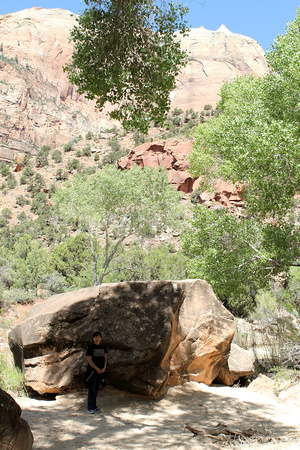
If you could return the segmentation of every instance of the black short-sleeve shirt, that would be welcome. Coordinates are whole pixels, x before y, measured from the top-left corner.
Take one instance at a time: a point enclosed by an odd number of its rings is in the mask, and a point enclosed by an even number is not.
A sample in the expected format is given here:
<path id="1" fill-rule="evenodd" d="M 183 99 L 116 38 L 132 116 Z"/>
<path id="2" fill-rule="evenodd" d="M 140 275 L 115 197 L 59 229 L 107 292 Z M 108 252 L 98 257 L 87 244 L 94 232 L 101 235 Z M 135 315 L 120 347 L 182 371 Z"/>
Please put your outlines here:
<path id="1" fill-rule="evenodd" d="M 105 362 L 105 354 L 108 354 L 107 349 L 104 344 L 100 343 L 99 345 L 94 344 L 89 345 L 86 352 L 86 356 L 91 356 L 92 358 L 93 363 L 100 369 L 104 368 Z"/>

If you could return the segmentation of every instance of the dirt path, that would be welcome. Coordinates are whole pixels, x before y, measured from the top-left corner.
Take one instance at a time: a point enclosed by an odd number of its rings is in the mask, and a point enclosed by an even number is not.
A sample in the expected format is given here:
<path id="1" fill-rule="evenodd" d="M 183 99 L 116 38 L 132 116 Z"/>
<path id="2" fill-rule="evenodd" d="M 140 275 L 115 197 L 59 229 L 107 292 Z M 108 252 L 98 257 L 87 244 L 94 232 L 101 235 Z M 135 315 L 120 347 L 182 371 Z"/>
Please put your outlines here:
<path id="1" fill-rule="evenodd" d="M 185 449 L 219 449 L 224 448 L 220 442 L 199 435 L 195 437 L 184 427 L 186 423 L 197 428 L 211 428 L 220 422 L 234 429 L 244 430 L 250 427 L 261 435 L 272 439 L 272 443 L 260 444 L 257 440 L 243 444 L 240 448 L 249 450 L 282 449 L 300 449 L 300 407 L 282 404 L 275 399 L 244 388 L 236 388 L 212 386 L 191 382 L 181 386 L 170 388 L 166 397 L 159 401 L 151 401 L 107 387 L 104 391 L 99 394 L 98 405 L 102 410 L 101 414 L 89 415 L 86 410 L 86 391 L 57 397 L 55 401 L 43 401 L 26 398 L 16 398 L 23 411 L 22 417 L 27 420 L 31 427 L 35 441 L 33 449 L 70 449 L 74 450 L 89 449 L 158 449 L 169 448 L 181 450 Z"/>

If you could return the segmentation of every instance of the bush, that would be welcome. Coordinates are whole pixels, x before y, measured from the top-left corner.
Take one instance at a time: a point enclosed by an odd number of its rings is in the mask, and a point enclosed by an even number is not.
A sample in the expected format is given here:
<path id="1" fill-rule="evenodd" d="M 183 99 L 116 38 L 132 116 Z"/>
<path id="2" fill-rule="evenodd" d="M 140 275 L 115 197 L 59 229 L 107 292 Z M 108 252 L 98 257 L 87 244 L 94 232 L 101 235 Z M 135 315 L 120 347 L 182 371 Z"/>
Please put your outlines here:
<path id="1" fill-rule="evenodd" d="M 76 157 L 79 158 L 84 155 L 82 153 L 80 150 L 77 150 L 75 154 Z"/>
<path id="2" fill-rule="evenodd" d="M 36 167 L 44 167 L 48 166 L 48 159 L 49 153 L 51 149 L 50 146 L 44 145 L 38 153 L 37 152 L 36 159 Z"/>
<path id="3" fill-rule="evenodd" d="M 30 200 L 25 198 L 23 195 L 18 195 L 16 198 L 16 204 L 22 207 L 26 205 L 29 205 L 30 204 Z"/>
<path id="4" fill-rule="evenodd" d="M 38 192 L 32 202 L 31 209 L 32 212 L 38 215 L 43 214 L 43 213 L 48 205 L 47 200 L 47 194 L 44 192 Z"/>
<path id="5" fill-rule="evenodd" d="M 110 164 L 115 164 L 115 162 L 123 156 L 125 156 L 128 152 L 128 150 L 120 148 L 120 150 L 108 153 L 103 159 L 102 161 L 102 165 L 104 166 Z"/>
<path id="6" fill-rule="evenodd" d="M 9 168 L 7 164 L 2 161 L 1 163 L 0 161 L 0 174 L 4 177 L 6 177 L 9 173 Z"/>
<path id="7" fill-rule="evenodd" d="M 94 158 L 95 163 L 97 160 L 98 162 L 100 158 L 98 153 L 95 153 Z"/>
<path id="8" fill-rule="evenodd" d="M 20 184 L 23 185 L 23 184 L 27 184 L 30 179 L 32 179 L 33 176 L 35 172 L 34 171 L 31 166 L 28 165 L 23 169 L 22 174 L 20 180 Z"/>
<path id="9" fill-rule="evenodd" d="M 49 296 L 66 292 L 67 290 L 67 284 L 66 279 L 62 275 L 57 272 L 53 272 L 50 276 L 47 277 L 43 286 L 47 291 L 47 295 Z"/>
<path id="10" fill-rule="evenodd" d="M 87 146 L 83 148 L 82 151 L 82 155 L 88 157 L 92 156 L 91 155 L 91 147 L 89 146 Z"/>
<path id="11" fill-rule="evenodd" d="M 93 139 L 93 134 L 90 130 L 89 132 L 87 132 L 85 136 L 86 140 L 90 140 Z"/>
<path id="12" fill-rule="evenodd" d="M 74 147 L 72 142 L 69 142 L 65 144 L 64 147 L 64 152 L 69 152 L 74 150 Z"/>
<path id="13" fill-rule="evenodd" d="M 36 294 L 32 291 L 27 291 L 23 289 L 17 288 L 12 287 L 11 289 L 4 291 L 3 295 L 3 299 L 9 304 L 17 304 L 15 303 L 25 304 L 30 303 L 36 300 Z"/>
<path id="14" fill-rule="evenodd" d="M 34 177 L 29 183 L 27 189 L 27 191 L 31 193 L 31 197 L 33 197 L 39 192 L 43 189 L 45 188 L 45 181 L 42 176 L 38 173 L 36 173 Z"/>
<path id="15" fill-rule="evenodd" d="M 68 173 L 62 169 L 58 169 L 56 173 L 56 175 L 55 175 L 57 180 L 67 180 L 68 176 Z"/>
<path id="16" fill-rule="evenodd" d="M 4 354 L 0 354 L 0 388 L 6 391 L 22 392 L 23 390 L 24 377 L 22 371 L 18 368 L 15 367 L 7 361 Z"/>
<path id="17" fill-rule="evenodd" d="M 54 162 L 57 163 L 61 163 L 62 161 L 62 152 L 60 150 L 56 149 L 53 153 L 52 156 L 52 160 L 56 161 Z"/>
<path id="18" fill-rule="evenodd" d="M 27 217 L 24 211 L 22 211 L 18 216 L 17 214 L 17 219 L 21 222 L 25 222 L 23 221 L 27 220 Z"/>
<path id="19" fill-rule="evenodd" d="M 51 147 L 48 145 L 44 145 L 43 147 L 42 145 L 41 152 L 42 152 L 46 155 L 49 156 L 50 150 L 51 152 Z"/>
<path id="20" fill-rule="evenodd" d="M 121 150 L 121 146 L 118 140 L 117 136 L 115 136 L 111 138 L 108 143 L 111 148 L 112 151 L 116 152 Z"/>
<path id="21" fill-rule="evenodd" d="M 78 170 L 80 167 L 80 161 L 78 159 L 74 158 L 72 160 L 68 161 L 67 168 L 69 172 L 71 172 L 75 170 Z"/>
<path id="22" fill-rule="evenodd" d="M 82 171 L 83 174 L 90 175 L 94 174 L 96 171 L 96 167 L 94 166 L 89 166 L 91 167 L 87 167 L 84 171 Z"/>
<path id="23" fill-rule="evenodd" d="M 179 115 L 183 114 L 183 110 L 179 108 L 174 108 L 176 109 L 172 110 L 172 116 L 174 117 L 181 116 Z"/>
<path id="24" fill-rule="evenodd" d="M 12 218 L 12 211 L 8 208 L 4 208 L 1 213 L 1 216 L 6 220 L 8 220 Z"/>
<path id="25" fill-rule="evenodd" d="M 48 166 L 49 164 L 47 155 L 41 152 L 39 152 L 36 157 L 36 159 L 35 164 L 37 168 L 40 168 Z"/>
<path id="26" fill-rule="evenodd" d="M 6 179 L 6 185 L 8 189 L 13 189 L 15 188 L 17 184 L 15 176 L 10 172 L 9 173 Z"/>

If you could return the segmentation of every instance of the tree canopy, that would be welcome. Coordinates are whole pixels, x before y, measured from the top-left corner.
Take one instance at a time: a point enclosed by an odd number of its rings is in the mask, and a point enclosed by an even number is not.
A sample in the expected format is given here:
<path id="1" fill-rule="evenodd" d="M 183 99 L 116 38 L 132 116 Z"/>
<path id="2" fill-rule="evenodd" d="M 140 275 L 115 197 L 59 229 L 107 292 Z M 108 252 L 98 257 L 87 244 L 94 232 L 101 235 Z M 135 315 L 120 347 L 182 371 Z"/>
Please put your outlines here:
<path id="1" fill-rule="evenodd" d="M 287 25 L 286 35 L 278 36 L 267 56 L 271 72 L 262 78 L 241 77 L 230 83 L 225 83 L 220 91 L 221 99 L 218 105 L 221 115 L 198 127 L 195 134 L 195 144 L 191 159 L 192 173 L 197 176 L 204 175 L 203 187 L 212 186 L 218 177 L 242 184 L 245 207 L 240 217 L 233 215 L 231 211 L 221 211 L 217 209 L 207 212 L 201 205 L 195 208 L 193 226 L 186 238 L 186 249 L 193 258 L 191 272 L 193 276 L 201 275 L 211 282 L 221 297 L 227 299 L 233 295 L 245 298 L 276 276 L 287 277 L 289 265 L 296 264 L 299 257 L 299 229 L 294 209 L 295 197 L 300 191 L 300 128 L 299 104 L 300 81 L 299 73 L 300 53 L 300 15 L 298 11 L 294 22 Z"/>
<path id="2" fill-rule="evenodd" d="M 107 102 L 115 106 L 109 114 L 111 118 L 120 120 L 125 128 L 134 127 L 145 133 L 152 121 L 156 126 L 164 121 L 170 106 L 170 92 L 175 86 L 175 78 L 186 61 L 186 53 L 180 49 L 180 44 L 173 34 L 178 30 L 184 34 L 187 30 L 184 18 L 187 8 L 172 1 L 140 0 L 84 0 L 88 7 L 77 19 L 77 24 L 71 32 L 71 41 L 75 44 L 72 60 L 65 68 L 69 75 L 70 81 L 78 86 L 78 91 L 90 99 L 96 99 L 97 107 L 101 110 Z"/>
<path id="3" fill-rule="evenodd" d="M 183 218 L 180 214 L 179 202 L 181 195 L 170 186 L 165 171 L 149 168 L 141 169 L 136 166 L 128 171 L 121 171 L 112 166 L 106 166 L 102 170 L 90 177 L 79 175 L 74 177 L 73 184 L 66 188 L 58 190 L 53 197 L 59 210 L 59 214 L 83 232 L 89 240 L 93 262 L 94 284 L 101 284 L 104 278 L 109 272 L 110 263 L 118 254 L 123 243 L 131 237 L 150 237 L 162 231 L 167 227 L 175 228 L 179 226 L 179 220 Z M 99 247 L 104 248 L 104 257 L 99 250 Z"/>

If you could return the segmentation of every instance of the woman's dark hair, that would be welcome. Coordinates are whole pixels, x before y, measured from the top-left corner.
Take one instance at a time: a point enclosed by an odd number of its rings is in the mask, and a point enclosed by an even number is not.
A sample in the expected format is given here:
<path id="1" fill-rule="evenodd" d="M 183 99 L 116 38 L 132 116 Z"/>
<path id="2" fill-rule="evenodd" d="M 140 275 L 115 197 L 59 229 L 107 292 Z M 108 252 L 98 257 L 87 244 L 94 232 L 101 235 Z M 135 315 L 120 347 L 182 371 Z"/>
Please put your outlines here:
<path id="1" fill-rule="evenodd" d="M 97 336 L 103 337 L 102 336 L 100 331 L 95 331 L 93 334 L 93 338 Z"/>

